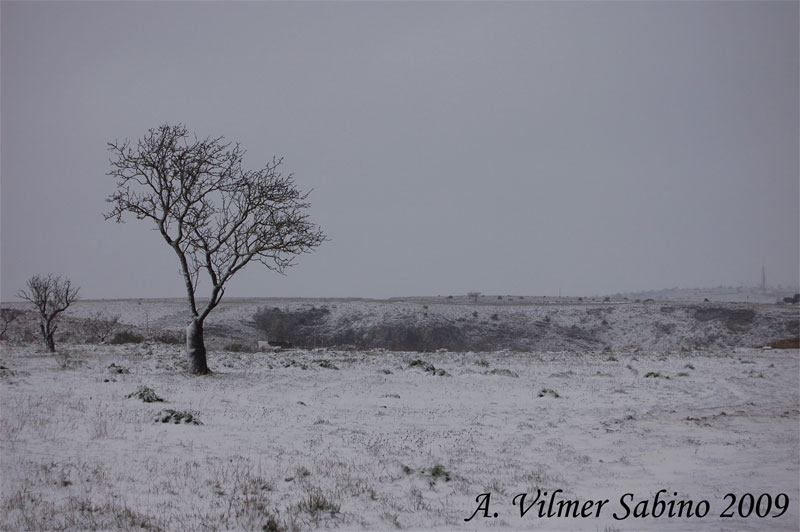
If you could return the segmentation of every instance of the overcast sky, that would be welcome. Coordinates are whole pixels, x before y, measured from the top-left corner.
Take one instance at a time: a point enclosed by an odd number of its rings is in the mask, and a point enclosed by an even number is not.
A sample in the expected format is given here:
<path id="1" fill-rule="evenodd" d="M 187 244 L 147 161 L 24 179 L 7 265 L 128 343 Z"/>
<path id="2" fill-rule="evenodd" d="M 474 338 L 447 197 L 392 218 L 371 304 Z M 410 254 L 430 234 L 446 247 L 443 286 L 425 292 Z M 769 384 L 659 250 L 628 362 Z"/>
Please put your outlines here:
<path id="1" fill-rule="evenodd" d="M 70 276 L 85 298 L 183 297 L 176 256 L 146 221 L 104 222 L 105 198 L 114 190 L 105 142 L 125 138 L 135 140 L 159 124 L 181 122 L 200 136 L 224 136 L 248 149 L 245 165 L 258 169 L 277 154 L 302 190 L 313 189 L 311 216 L 332 239 L 282 276 L 253 263 L 233 280 L 225 296 L 389 296 L 462 294 L 472 290 L 493 294 L 590 295 L 659 288 L 758 284 L 764 263 L 770 284 L 798 284 L 800 223 L 798 2 L 442 3 L 149 3 L 3 2 L 0 8 L 2 108 L 0 298 L 10 300 L 31 274 L 52 272 Z"/>

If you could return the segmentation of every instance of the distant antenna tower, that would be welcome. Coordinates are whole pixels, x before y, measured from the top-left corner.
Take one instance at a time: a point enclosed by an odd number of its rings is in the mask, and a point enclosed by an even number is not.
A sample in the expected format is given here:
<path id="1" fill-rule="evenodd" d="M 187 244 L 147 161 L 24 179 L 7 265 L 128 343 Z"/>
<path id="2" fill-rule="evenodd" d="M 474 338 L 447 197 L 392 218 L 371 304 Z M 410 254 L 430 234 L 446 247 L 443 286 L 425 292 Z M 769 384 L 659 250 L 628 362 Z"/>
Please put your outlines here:
<path id="1" fill-rule="evenodd" d="M 766 291 L 766 278 L 765 267 L 762 263 L 761 283 L 761 291 Z"/>

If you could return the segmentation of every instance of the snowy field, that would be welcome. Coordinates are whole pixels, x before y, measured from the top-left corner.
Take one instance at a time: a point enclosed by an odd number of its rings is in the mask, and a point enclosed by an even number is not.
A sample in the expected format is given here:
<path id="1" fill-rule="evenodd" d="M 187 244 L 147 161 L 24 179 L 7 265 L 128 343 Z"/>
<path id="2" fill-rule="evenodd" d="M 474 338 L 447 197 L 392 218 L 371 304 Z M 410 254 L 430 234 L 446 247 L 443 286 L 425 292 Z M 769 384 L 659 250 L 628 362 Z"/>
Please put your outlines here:
<path id="1" fill-rule="evenodd" d="M 0 475 L 2 482 L 0 529 L 212 530 L 405 529 L 418 530 L 799 530 L 800 522 L 800 351 L 741 348 L 672 351 L 639 349 L 597 351 L 421 353 L 383 351 L 287 350 L 271 353 L 209 352 L 212 377 L 187 376 L 181 346 L 149 342 L 125 345 L 60 344 L 60 357 L 44 353 L 38 346 L 2 343 L 0 358 Z M 138 306 L 134 313 L 137 320 L 165 320 L 170 313 Z M 202 424 L 165 422 L 169 410 L 190 415 Z M 135 394 L 145 386 L 164 402 L 146 402 Z"/>

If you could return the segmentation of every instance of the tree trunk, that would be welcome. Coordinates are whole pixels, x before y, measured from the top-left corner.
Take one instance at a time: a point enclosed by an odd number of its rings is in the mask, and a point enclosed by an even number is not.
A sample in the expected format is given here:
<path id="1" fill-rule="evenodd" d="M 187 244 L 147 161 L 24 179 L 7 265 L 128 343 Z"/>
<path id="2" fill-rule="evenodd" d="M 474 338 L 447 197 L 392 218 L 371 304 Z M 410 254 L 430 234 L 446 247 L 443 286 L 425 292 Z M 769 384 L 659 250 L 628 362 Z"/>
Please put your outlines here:
<path id="1" fill-rule="evenodd" d="M 55 347 L 54 338 L 52 332 L 45 337 L 45 344 L 49 352 L 53 353 L 56 351 Z"/>
<path id="2" fill-rule="evenodd" d="M 45 322 L 40 321 L 40 329 L 46 349 L 50 352 L 55 352 L 54 333 Z"/>
<path id="3" fill-rule="evenodd" d="M 205 375 L 211 373 L 207 365 L 206 352 L 203 336 L 203 322 L 200 318 L 195 317 L 187 328 L 186 333 L 186 346 L 188 358 L 188 369 L 190 373 L 197 375 Z"/>

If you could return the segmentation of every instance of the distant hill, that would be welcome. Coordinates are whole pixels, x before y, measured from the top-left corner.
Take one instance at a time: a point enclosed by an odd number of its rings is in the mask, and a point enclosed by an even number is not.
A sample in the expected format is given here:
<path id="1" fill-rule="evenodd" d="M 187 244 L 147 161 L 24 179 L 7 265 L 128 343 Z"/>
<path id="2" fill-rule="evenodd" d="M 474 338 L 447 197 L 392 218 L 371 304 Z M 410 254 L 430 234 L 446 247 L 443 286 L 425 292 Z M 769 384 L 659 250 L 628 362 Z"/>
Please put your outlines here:
<path id="1" fill-rule="evenodd" d="M 632 301 L 652 299 L 658 301 L 671 301 L 702 302 L 706 300 L 714 302 L 734 302 L 770 304 L 781 302 L 786 297 L 791 297 L 796 293 L 800 292 L 800 288 L 783 288 L 767 287 L 766 291 L 758 287 L 725 287 L 721 286 L 713 288 L 673 288 L 658 290 L 617 294 L 610 297 L 614 300 L 628 300 Z"/>
<path id="2" fill-rule="evenodd" d="M 516 299 L 489 297 L 474 302 L 465 297 L 409 298 L 402 300 L 306 299 L 245 299 L 225 301 L 209 316 L 205 329 L 207 345 L 210 349 L 255 350 L 259 342 L 268 341 L 280 347 L 352 349 L 361 350 L 431 351 L 441 349 L 460 352 L 508 349 L 523 352 L 576 350 L 582 352 L 649 350 L 659 352 L 762 347 L 775 344 L 796 345 L 800 335 L 800 305 L 779 305 L 750 302 L 702 302 L 702 297 L 725 295 L 722 291 L 685 291 L 674 291 L 672 296 L 701 298 L 701 302 L 691 301 L 654 301 L 666 295 L 661 292 L 645 292 L 641 301 L 572 300 L 524 297 Z M 181 344 L 189 313 L 183 300 L 77 301 L 64 316 L 57 343 L 94 341 L 86 335 L 97 316 L 120 316 L 117 331 L 127 337 Z M 10 342 L 36 342 L 36 314 L 21 303 L 7 305 L 24 313 L 10 325 L 6 336 Z"/>

